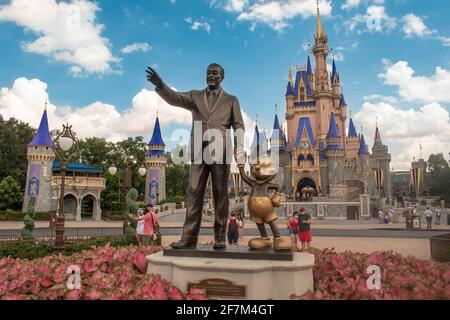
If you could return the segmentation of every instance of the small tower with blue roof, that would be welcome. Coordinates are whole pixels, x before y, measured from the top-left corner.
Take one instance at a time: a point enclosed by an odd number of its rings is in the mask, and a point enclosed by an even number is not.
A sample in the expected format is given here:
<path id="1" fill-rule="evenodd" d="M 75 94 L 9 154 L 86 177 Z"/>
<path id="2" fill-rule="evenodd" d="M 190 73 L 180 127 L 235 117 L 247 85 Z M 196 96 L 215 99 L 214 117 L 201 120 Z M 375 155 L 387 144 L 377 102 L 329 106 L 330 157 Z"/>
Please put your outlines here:
<path id="1" fill-rule="evenodd" d="M 330 123 L 329 130 L 327 136 L 327 146 L 325 150 L 325 154 L 327 161 L 328 182 L 329 186 L 329 196 L 337 198 L 345 197 L 346 188 L 344 178 L 344 164 L 345 152 L 343 146 L 341 142 L 341 136 L 336 125 L 335 116 L 333 111 L 330 116 Z"/>
<path id="2" fill-rule="evenodd" d="M 165 171 L 167 164 L 167 156 L 165 152 L 165 144 L 162 137 L 159 119 L 159 115 L 157 114 L 153 132 L 151 139 L 148 145 L 148 151 L 145 158 L 145 163 L 147 171 L 146 176 L 145 201 L 154 205 L 163 200 L 166 199 L 166 176 Z"/>
<path id="3" fill-rule="evenodd" d="M 26 184 L 23 205 L 23 211 L 26 211 L 31 196 L 35 198 L 35 210 L 38 212 L 49 212 L 51 209 L 51 192 L 52 170 L 53 163 L 55 159 L 55 154 L 53 150 L 53 142 L 49 130 L 47 111 L 47 103 L 46 101 L 44 112 L 41 119 L 39 127 L 36 134 L 27 147 L 27 154 L 28 164 Z"/>
<path id="4" fill-rule="evenodd" d="M 349 159 L 355 159 L 358 157 L 358 153 L 360 145 L 360 138 L 357 133 L 354 123 L 352 118 L 350 116 L 350 120 L 348 129 L 348 133 L 346 139 L 346 158 Z"/>

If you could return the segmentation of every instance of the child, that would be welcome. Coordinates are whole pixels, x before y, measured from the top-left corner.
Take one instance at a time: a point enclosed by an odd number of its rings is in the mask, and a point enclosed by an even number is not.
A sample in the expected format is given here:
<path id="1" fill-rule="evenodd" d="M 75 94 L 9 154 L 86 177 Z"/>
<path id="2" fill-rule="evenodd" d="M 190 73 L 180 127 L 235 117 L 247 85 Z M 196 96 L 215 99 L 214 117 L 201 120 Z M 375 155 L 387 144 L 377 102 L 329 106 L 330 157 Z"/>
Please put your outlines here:
<path id="1" fill-rule="evenodd" d="M 240 221 L 236 218 L 236 216 L 235 212 L 232 212 L 230 217 L 228 221 L 228 241 L 230 246 L 235 245 L 237 246 L 238 241 L 239 237 L 238 228 L 239 230 L 239 225 Z"/>
<path id="2" fill-rule="evenodd" d="M 306 213 L 304 208 L 300 208 L 300 213 L 298 216 L 299 228 L 298 227 L 299 233 L 299 239 L 302 244 L 302 248 L 303 250 L 312 248 L 311 247 L 311 243 L 312 239 L 311 235 L 310 226 L 312 222 L 311 220 L 311 216 L 307 213 Z"/>

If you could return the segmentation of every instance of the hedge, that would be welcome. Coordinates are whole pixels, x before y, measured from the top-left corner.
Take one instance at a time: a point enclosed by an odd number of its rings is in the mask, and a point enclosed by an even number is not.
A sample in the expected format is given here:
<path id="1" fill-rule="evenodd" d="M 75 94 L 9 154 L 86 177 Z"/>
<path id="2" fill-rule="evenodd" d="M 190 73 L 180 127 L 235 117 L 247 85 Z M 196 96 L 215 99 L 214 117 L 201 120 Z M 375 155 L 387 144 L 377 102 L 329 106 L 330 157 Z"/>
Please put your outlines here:
<path id="1" fill-rule="evenodd" d="M 23 221 L 23 219 L 25 215 L 26 214 L 22 212 L 18 212 L 11 210 L 7 210 L 3 212 L 0 212 L 0 221 Z M 51 217 L 49 212 L 37 212 L 36 215 L 35 221 L 50 221 L 50 217 Z"/>
<path id="2" fill-rule="evenodd" d="M 40 258 L 51 255 L 53 252 L 53 245 L 43 244 L 30 240 L 23 240 L 21 241 L 5 243 L 0 243 L 0 259 L 8 256 L 13 258 L 28 259 L 30 260 Z M 137 245 L 136 237 L 129 235 L 131 236 L 125 236 L 106 238 L 106 237 L 90 239 L 77 242 L 72 242 L 66 243 L 65 250 L 65 255 L 69 256 L 75 253 L 90 249 L 93 245 L 98 247 L 106 245 L 108 242 L 113 247 L 122 247 L 132 245 Z"/>

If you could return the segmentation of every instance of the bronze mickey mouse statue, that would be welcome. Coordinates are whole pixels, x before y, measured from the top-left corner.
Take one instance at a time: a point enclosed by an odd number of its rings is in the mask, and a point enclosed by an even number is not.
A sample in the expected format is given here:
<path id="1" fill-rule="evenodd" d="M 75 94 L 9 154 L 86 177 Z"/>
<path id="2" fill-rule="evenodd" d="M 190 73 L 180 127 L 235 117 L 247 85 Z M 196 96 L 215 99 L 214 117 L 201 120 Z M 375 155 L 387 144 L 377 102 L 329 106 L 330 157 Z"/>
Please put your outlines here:
<path id="1" fill-rule="evenodd" d="M 271 238 L 267 234 L 265 223 L 269 224 L 274 237 L 273 242 L 273 250 L 278 251 L 291 250 L 291 243 L 290 239 L 282 238 L 276 222 L 278 218 L 275 208 L 280 206 L 282 186 L 276 183 L 270 183 L 276 177 L 277 169 L 272 166 L 272 161 L 270 157 L 259 157 L 255 163 L 251 165 L 251 170 L 255 179 L 248 176 L 244 170 L 244 166 L 246 157 L 245 153 L 241 152 L 235 151 L 235 157 L 237 161 L 240 174 L 243 180 L 250 186 L 252 191 L 248 201 L 248 207 L 250 214 L 251 220 L 257 224 L 261 237 L 249 240 L 249 247 L 256 249 L 264 249 L 272 246 Z M 269 190 L 276 190 L 272 199 L 269 195 Z"/>

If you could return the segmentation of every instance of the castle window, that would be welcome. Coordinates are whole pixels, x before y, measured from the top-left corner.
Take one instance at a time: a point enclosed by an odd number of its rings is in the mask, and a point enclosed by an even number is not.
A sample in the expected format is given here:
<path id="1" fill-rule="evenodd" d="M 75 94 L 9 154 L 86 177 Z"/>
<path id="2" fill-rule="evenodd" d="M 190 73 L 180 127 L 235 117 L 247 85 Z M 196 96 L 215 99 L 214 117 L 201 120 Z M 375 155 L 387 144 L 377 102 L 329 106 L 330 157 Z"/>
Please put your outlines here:
<path id="1" fill-rule="evenodd" d="M 307 160 L 310 161 L 313 166 L 314 164 L 314 158 L 310 153 L 307 157 Z"/>
<path id="2" fill-rule="evenodd" d="M 300 156 L 299 154 L 298 161 L 298 165 L 300 165 L 300 162 L 305 161 L 305 158 L 303 154 L 301 154 Z"/>

